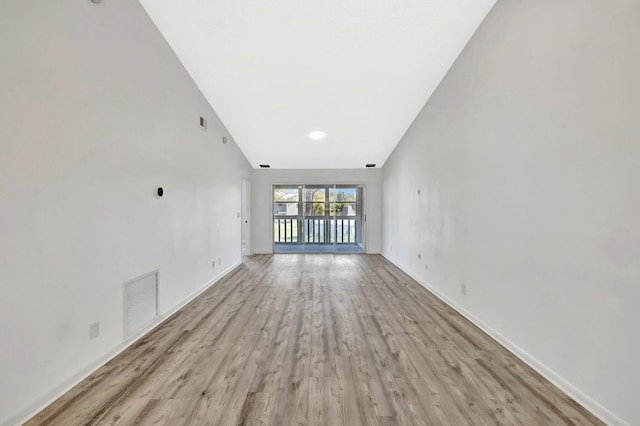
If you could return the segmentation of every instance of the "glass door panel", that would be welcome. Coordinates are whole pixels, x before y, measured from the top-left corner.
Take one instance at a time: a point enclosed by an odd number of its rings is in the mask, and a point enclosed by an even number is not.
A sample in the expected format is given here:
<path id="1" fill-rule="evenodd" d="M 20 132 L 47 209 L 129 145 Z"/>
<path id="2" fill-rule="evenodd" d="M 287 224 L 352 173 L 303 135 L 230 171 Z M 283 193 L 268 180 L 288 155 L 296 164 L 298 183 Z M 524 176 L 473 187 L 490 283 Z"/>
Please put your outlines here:
<path id="1" fill-rule="evenodd" d="M 333 251 L 332 244 L 329 238 L 327 216 L 327 204 L 328 200 L 327 185 L 305 185 L 303 188 L 304 210 L 304 230 L 305 234 L 304 239 L 305 244 L 304 251 L 311 252 Z"/>
<path id="2" fill-rule="evenodd" d="M 274 243 L 280 245 L 287 245 L 289 246 L 302 244 L 299 220 L 300 206 L 300 195 L 301 189 L 295 186 L 290 187 L 274 187 L 273 195 L 274 215 Z"/>
<path id="3" fill-rule="evenodd" d="M 359 208 L 358 203 L 362 196 L 359 186 L 347 185 L 336 185 L 330 197 L 332 201 L 332 214 L 335 218 L 335 236 L 336 250 L 340 251 L 359 252 L 364 250 L 364 246 L 358 243 L 361 218 L 358 214 Z"/>

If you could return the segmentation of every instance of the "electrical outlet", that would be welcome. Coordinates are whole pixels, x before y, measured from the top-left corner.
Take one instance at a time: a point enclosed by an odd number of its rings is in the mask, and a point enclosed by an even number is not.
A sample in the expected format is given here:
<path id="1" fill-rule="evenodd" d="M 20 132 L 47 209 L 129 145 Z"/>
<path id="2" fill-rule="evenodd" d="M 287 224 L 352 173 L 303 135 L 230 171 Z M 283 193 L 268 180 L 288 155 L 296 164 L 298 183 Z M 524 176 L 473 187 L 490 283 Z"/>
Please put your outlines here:
<path id="1" fill-rule="evenodd" d="M 463 283 L 461 285 L 461 291 L 462 295 L 466 295 L 467 293 L 467 285 Z"/>
<path id="2" fill-rule="evenodd" d="M 214 259 L 211 263 L 212 268 L 215 268 L 215 261 Z"/>
<path id="3" fill-rule="evenodd" d="M 425 264 L 425 270 L 428 271 L 429 269 L 428 264 Z"/>
<path id="4" fill-rule="evenodd" d="M 421 259 L 421 254 L 416 255 L 418 256 L 418 259 Z"/>
<path id="5" fill-rule="evenodd" d="M 90 339 L 93 339 L 99 336 L 100 332 L 100 325 L 99 321 L 92 323 L 89 328 L 89 335 Z"/>

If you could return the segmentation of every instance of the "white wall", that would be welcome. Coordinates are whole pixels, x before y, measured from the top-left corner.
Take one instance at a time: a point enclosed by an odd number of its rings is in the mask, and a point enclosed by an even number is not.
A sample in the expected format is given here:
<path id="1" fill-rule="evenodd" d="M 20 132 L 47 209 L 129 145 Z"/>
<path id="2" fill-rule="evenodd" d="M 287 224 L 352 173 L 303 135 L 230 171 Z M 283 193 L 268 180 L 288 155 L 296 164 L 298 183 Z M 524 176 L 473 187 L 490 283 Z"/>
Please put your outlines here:
<path id="1" fill-rule="evenodd" d="M 638 331 L 640 292 L 640 119 L 640 3 L 631 0 L 603 1 L 499 1 L 477 32 L 383 168 L 383 254 L 466 313 L 611 424 L 640 424 L 638 401 L 640 393 L 640 335 Z M 461 295 L 461 283 L 468 285 L 467 296 Z"/>
<path id="2" fill-rule="evenodd" d="M 381 206 L 382 201 L 381 194 L 381 169 L 372 168 L 364 169 L 311 169 L 307 170 L 289 169 L 254 169 L 251 184 L 251 253 L 273 253 L 273 224 L 272 185 L 277 184 L 362 184 L 366 185 L 364 194 L 365 212 L 367 216 L 365 235 L 366 253 L 381 253 L 381 231 L 382 227 Z"/>
<path id="3" fill-rule="evenodd" d="M 0 424 L 16 422 L 123 345 L 122 285 L 126 281 L 158 268 L 160 272 L 160 314 L 167 313 L 240 260 L 240 197 L 242 176 L 249 177 L 252 169 L 231 138 L 226 146 L 220 142 L 225 129 L 137 1 L 105 0 L 98 6 L 87 0 L 7 0 L 0 2 L 0 262 Z M 100 320 L 101 334 L 97 339 L 89 340 L 89 324 Z M 199 115 L 208 119 L 208 132 L 198 128 Z M 163 186 L 166 194 L 161 200 L 154 197 L 155 187 Z M 211 261 L 220 257 L 223 263 L 212 269 Z"/>

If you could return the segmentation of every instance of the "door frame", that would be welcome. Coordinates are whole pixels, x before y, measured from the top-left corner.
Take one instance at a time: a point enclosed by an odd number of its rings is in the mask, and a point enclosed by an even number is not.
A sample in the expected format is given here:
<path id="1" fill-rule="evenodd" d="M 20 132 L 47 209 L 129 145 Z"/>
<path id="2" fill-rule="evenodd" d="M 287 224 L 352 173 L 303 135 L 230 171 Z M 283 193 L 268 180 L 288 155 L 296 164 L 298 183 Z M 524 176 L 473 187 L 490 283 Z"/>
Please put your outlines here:
<path id="1" fill-rule="evenodd" d="M 333 249 L 330 251 L 306 251 L 304 239 L 300 244 L 302 251 L 293 251 L 290 253 L 329 253 L 334 254 L 367 253 L 366 249 L 368 229 L 367 218 L 368 204 L 367 183 L 330 183 L 322 184 L 307 182 L 305 183 L 272 183 L 270 199 L 271 203 L 270 238 L 272 245 L 272 253 L 278 254 L 287 252 L 277 252 L 274 231 L 274 222 L 276 218 L 274 207 L 276 201 L 274 197 L 274 192 L 277 187 L 300 188 L 298 204 L 300 209 L 304 210 L 303 189 L 307 186 L 318 186 L 336 189 L 340 187 L 353 187 L 357 188 L 357 193 L 360 192 L 360 199 L 358 202 L 361 211 L 359 215 L 361 222 L 361 243 L 355 242 L 363 251 L 351 252 L 345 252 L 337 251 L 337 245 L 342 244 L 337 242 L 337 235 L 334 235 L 334 240 L 332 243 Z M 333 233 L 337 231 L 337 216 L 334 217 Z M 304 232 L 301 228 L 299 231 L 300 238 L 304 238 Z M 331 220 L 332 216 L 327 216 L 327 220 Z"/>

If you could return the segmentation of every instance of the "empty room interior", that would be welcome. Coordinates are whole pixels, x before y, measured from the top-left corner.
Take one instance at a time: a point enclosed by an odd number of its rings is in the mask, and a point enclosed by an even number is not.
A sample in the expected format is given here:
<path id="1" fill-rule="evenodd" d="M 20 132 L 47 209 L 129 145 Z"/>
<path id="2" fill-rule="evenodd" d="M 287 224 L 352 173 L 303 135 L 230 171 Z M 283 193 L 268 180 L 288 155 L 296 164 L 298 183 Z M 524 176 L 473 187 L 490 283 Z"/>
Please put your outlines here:
<path id="1" fill-rule="evenodd" d="M 0 425 L 168 424 L 481 425 L 640 425 L 640 224 L 640 1 L 516 0 L 328 1 L 2 0 L 0 14 Z"/>

